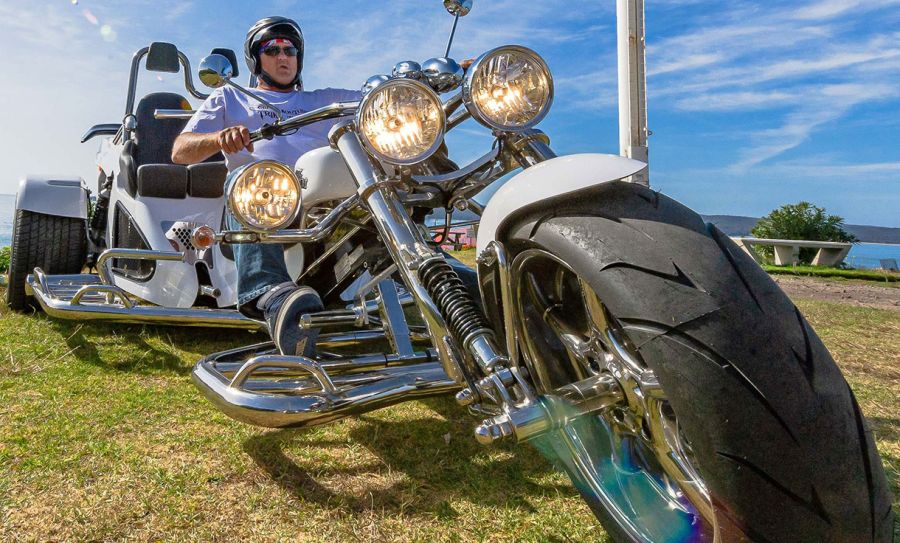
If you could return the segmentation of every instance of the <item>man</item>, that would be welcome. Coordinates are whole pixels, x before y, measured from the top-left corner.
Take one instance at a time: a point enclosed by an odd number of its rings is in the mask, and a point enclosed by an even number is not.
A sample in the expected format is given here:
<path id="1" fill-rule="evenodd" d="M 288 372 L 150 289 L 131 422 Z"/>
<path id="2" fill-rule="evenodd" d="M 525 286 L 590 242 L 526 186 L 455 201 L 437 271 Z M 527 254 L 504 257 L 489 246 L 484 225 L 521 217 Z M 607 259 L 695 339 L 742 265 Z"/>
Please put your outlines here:
<path id="1" fill-rule="evenodd" d="M 298 157 L 313 149 L 328 145 L 327 133 L 336 121 L 318 123 L 304 128 L 292 135 L 251 143 L 249 137 L 251 131 L 275 120 L 274 113 L 261 103 L 226 85 L 214 91 L 192 117 L 174 143 L 172 161 L 179 164 L 190 164 L 202 162 L 219 151 L 223 152 L 229 172 L 255 160 L 273 159 L 292 166 Z M 281 245 L 252 244 L 234 246 L 238 277 L 238 309 L 246 315 L 266 320 L 273 340 L 282 354 L 312 356 L 315 352 L 315 339 L 319 330 L 303 330 L 298 326 L 300 315 L 323 310 L 322 300 L 313 288 L 296 285 L 286 269 Z M 303 65 L 304 42 L 301 30 L 294 20 L 282 17 L 267 17 L 255 23 L 247 33 L 244 46 L 245 58 L 251 73 L 259 77 L 254 93 L 281 110 L 286 118 L 336 102 L 360 100 L 360 92 L 340 89 L 325 89 L 308 92 L 302 90 L 301 72 Z M 239 228 L 237 221 L 228 215 L 229 228 Z M 230 172 L 226 185 L 231 182 Z"/>

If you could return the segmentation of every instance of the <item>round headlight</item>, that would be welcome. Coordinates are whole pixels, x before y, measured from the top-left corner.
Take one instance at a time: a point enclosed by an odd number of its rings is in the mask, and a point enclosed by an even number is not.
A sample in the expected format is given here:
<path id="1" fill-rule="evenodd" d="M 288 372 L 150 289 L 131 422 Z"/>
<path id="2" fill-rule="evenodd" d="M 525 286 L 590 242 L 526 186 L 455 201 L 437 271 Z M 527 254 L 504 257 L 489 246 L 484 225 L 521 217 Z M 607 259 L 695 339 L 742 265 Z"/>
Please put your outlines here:
<path id="1" fill-rule="evenodd" d="M 553 99 L 553 84 L 552 77 L 545 61 L 535 51 L 519 46 L 504 46 L 488 52 L 481 56 L 468 71 L 463 86 L 463 95 L 467 109 L 480 122 L 490 128 L 502 131 L 513 131 L 531 128 L 543 119 L 549 110 Z"/>
<path id="2" fill-rule="evenodd" d="M 442 105 L 436 93 L 426 85 L 418 81 L 409 79 L 394 79 L 380 85 L 364 97 L 357 114 L 357 123 L 361 139 L 371 153 L 381 160 L 400 165 L 408 165 L 418 163 L 432 155 L 441 144 L 446 122 Z"/>
<path id="3" fill-rule="evenodd" d="M 265 232 L 278 230 L 290 224 L 296 217 L 300 208 L 300 183 L 293 171 L 282 163 L 271 160 L 263 160 L 243 166 L 234 173 L 234 179 L 228 188 L 227 203 L 230 211 L 241 224 L 252 231 Z"/>

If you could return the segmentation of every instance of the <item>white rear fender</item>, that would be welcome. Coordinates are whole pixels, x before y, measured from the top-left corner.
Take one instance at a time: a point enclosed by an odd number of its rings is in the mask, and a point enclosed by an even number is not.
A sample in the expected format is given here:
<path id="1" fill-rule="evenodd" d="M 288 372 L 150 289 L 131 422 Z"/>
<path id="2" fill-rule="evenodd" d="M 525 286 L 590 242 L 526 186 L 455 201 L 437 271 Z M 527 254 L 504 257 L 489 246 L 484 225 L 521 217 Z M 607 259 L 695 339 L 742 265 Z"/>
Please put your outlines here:
<path id="1" fill-rule="evenodd" d="M 83 181 L 80 177 L 51 177 L 29 176 L 20 181 L 16 201 L 16 209 L 60 217 L 67 217 L 81 219 L 87 219 L 88 202 L 88 194 Z"/>
<path id="2" fill-rule="evenodd" d="M 593 186 L 626 178 L 646 168 L 645 163 L 615 155 L 595 154 L 576 154 L 554 158 L 527 169 L 510 179 L 495 193 L 486 206 L 478 229 L 476 254 L 480 255 L 494 239 L 505 220 L 518 211 L 547 199 L 579 191 Z"/>

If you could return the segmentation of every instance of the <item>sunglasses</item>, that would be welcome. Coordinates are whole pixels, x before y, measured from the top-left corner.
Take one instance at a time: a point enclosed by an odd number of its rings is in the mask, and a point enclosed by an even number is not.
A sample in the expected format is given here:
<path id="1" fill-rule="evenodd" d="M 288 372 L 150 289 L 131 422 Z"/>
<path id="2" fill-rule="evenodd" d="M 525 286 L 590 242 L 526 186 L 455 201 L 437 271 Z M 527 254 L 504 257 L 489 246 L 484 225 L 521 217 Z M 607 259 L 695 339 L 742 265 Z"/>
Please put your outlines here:
<path id="1" fill-rule="evenodd" d="M 292 46 L 282 47 L 271 45 L 273 46 L 268 46 L 262 49 L 261 52 L 266 55 L 272 57 L 276 57 L 283 52 L 287 57 L 296 57 L 298 54 L 298 48 Z"/>

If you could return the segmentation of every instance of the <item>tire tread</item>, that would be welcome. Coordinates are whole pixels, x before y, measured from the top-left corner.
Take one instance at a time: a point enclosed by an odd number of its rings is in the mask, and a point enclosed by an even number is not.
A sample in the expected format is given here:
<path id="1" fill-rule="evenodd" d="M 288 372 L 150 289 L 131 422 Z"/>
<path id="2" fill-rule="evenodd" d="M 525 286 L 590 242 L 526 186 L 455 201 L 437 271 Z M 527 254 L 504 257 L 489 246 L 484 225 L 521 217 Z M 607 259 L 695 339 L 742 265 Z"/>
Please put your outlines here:
<path id="1" fill-rule="evenodd" d="M 704 476 L 715 477 L 721 519 L 734 527 L 725 540 L 858 541 L 891 541 L 893 511 L 888 486 L 875 446 L 853 394 L 827 350 L 798 309 L 764 271 L 716 227 L 668 197 L 629 183 L 610 183 L 554 204 L 552 211 L 535 209 L 513 219 L 499 231 L 513 259 L 518 252 L 534 247 L 555 254 L 591 284 L 646 361 L 661 355 L 660 382 L 678 387 L 672 398 L 676 413 L 689 413 L 690 439 L 702 445 Z M 680 274 L 702 288 L 688 289 Z M 719 379 L 715 365 L 731 377 Z"/>
<path id="2" fill-rule="evenodd" d="M 35 267 L 39 267 L 48 274 L 71 274 L 80 272 L 85 261 L 87 245 L 85 223 L 83 219 L 53 216 L 19 209 L 15 213 L 9 273 L 9 284 L 7 290 L 7 303 L 10 309 L 19 311 L 27 309 L 31 304 L 31 300 L 26 294 L 24 288 L 26 277 Z"/>

